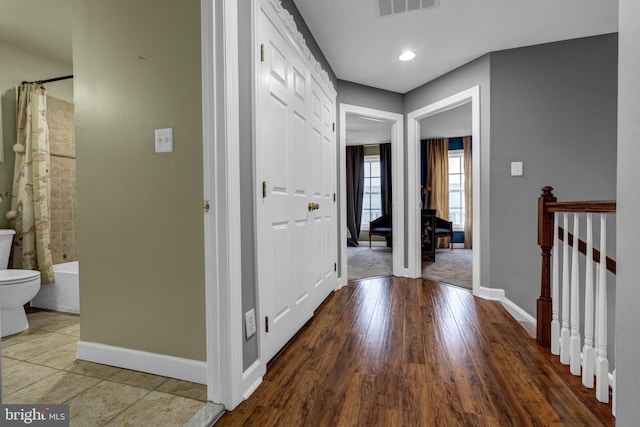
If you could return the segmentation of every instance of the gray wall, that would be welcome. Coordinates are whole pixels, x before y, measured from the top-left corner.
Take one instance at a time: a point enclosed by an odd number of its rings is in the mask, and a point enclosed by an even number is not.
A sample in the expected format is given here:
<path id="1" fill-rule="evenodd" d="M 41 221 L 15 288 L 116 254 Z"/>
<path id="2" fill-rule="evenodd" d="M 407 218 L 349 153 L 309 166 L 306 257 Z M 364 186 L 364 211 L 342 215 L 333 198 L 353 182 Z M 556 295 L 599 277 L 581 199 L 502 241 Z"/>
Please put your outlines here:
<path id="1" fill-rule="evenodd" d="M 241 198 L 241 223 L 242 305 L 243 313 L 256 307 L 258 329 L 263 327 L 257 308 L 256 288 L 254 208 L 253 145 L 252 87 L 253 83 L 251 48 L 251 32 L 252 13 L 251 0 L 238 0 L 239 52 L 239 76 L 240 96 L 239 103 L 241 124 L 240 129 L 240 166 L 242 171 L 240 184 Z M 299 30 L 303 35 L 308 47 L 327 73 L 335 86 L 338 83 L 334 73 L 309 30 L 292 0 L 281 0 L 282 6 L 292 14 Z M 257 334 L 247 341 L 245 337 L 243 324 L 242 332 L 243 336 L 243 370 L 248 368 L 258 359 L 258 349 Z"/>
<path id="2" fill-rule="evenodd" d="M 403 95 L 401 94 L 380 89 L 343 80 L 338 80 L 337 87 L 338 94 L 337 99 L 338 106 L 342 103 L 386 111 L 400 114 L 404 113 L 403 99 Z"/>
<path id="3" fill-rule="evenodd" d="M 640 200 L 637 187 L 640 183 L 640 169 L 638 165 L 640 125 L 640 79 L 640 27 L 637 22 L 637 18 L 640 14 L 640 3 L 636 0 L 619 0 L 619 32 L 618 131 L 618 189 L 617 193 L 618 209 L 617 216 L 618 228 L 625 237 L 617 239 L 618 268 L 617 273 L 617 341 L 616 359 L 619 372 L 617 376 L 617 410 L 616 425 L 623 427 L 636 426 L 640 417 L 640 365 L 637 358 L 640 353 L 640 311 L 637 306 L 640 299 L 640 288 L 637 281 L 640 276 L 640 250 L 638 246 L 640 239 L 640 230 L 637 219 L 640 211 Z"/>
<path id="4" fill-rule="evenodd" d="M 491 286 L 504 289 L 508 298 L 534 316 L 540 289 L 540 250 L 537 244 L 537 199 L 543 186 L 552 185 L 559 200 L 608 200 L 616 198 L 616 135 L 617 69 L 617 34 L 611 34 L 491 53 L 491 167 L 489 171 L 491 185 L 490 208 L 491 244 L 490 251 Z M 511 161 L 523 161 L 525 174 L 520 177 L 509 176 Z"/>
<path id="5" fill-rule="evenodd" d="M 480 86 L 480 103 L 481 115 L 480 131 L 481 139 L 479 148 L 474 140 L 473 152 L 475 156 L 479 149 L 482 172 L 490 170 L 489 156 L 491 151 L 490 116 L 491 82 L 490 74 L 491 70 L 490 55 L 487 54 L 424 85 L 405 94 L 404 99 L 404 113 L 407 114 L 438 101 L 475 86 Z M 491 239 L 489 217 L 489 207 L 490 187 L 489 174 L 481 172 L 481 215 L 482 219 L 481 228 L 481 286 L 494 287 L 491 280 L 489 259 Z M 409 236 L 405 235 L 407 244 Z M 407 189 L 408 182 L 404 182 Z"/>

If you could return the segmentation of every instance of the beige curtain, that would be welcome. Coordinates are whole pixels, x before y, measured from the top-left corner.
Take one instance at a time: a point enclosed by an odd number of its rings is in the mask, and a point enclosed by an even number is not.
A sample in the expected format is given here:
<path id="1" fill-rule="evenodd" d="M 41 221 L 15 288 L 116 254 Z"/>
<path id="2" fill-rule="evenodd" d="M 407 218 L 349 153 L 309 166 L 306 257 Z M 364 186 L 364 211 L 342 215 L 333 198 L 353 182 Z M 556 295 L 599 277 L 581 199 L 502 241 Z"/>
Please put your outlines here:
<path id="1" fill-rule="evenodd" d="M 465 213 L 464 236 L 464 249 L 472 249 L 472 227 L 473 221 L 472 200 L 472 160 L 471 137 L 468 136 L 463 138 L 464 170 L 465 180 L 464 184 L 465 200 Z"/>
<path id="2" fill-rule="evenodd" d="M 436 210 L 436 216 L 448 220 L 449 206 L 448 160 L 448 138 L 443 138 L 439 139 L 427 139 L 427 189 L 426 204 L 427 208 Z M 439 238 L 437 247 L 442 248 L 446 248 L 448 244 L 447 238 Z"/>
<path id="3" fill-rule="evenodd" d="M 17 142 L 14 149 L 16 155 L 14 173 L 12 209 L 8 215 L 16 232 L 13 249 L 11 267 L 16 268 L 40 270 L 42 284 L 54 283 L 50 236 L 50 211 L 49 207 L 50 195 L 50 167 L 49 134 L 46 117 L 46 89 L 40 85 L 32 84 L 24 84 L 18 88 L 18 111 Z"/>

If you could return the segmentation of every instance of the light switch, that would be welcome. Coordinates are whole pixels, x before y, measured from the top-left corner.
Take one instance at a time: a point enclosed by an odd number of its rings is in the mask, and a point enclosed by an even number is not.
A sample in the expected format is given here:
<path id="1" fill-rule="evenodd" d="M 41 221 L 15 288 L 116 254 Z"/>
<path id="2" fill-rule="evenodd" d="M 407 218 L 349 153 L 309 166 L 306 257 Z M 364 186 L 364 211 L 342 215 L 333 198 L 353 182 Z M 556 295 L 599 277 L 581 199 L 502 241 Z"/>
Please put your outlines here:
<path id="1" fill-rule="evenodd" d="M 173 132 L 172 128 L 167 128 L 163 129 L 155 129 L 155 153 L 162 153 L 173 152 Z"/>
<path id="2" fill-rule="evenodd" d="M 512 162 L 511 165 L 511 176 L 522 176 L 523 174 L 523 162 Z"/>

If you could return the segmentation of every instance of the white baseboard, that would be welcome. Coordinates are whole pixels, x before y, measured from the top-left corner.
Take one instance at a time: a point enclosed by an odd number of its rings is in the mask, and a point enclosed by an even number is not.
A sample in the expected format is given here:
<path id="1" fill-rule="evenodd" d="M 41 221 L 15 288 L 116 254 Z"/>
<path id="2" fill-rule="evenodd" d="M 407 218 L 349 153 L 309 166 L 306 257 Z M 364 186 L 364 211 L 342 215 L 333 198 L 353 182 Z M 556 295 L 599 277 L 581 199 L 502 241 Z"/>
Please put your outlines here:
<path id="1" fill-rule="evenodd" d="M 505 292 L 503 289 L 493 288 L 489 288 L 481 286 L 480 285 L 478 293 L 475 295 L 484 299 L 496 301 L 502 301 L 505 297 Z"/>
<path id="2" fill-rule="evenodd" d="M 256 360 L 242 375 L 242 384 L 243 398 L 244 400 L 248 399 L 251 395 L 259 386 L 262 382 L 263 377 L 265 373 L 265 369 L 260 360 Z"/>
<path id="3" fill-rule="evenodd" d="M 386 247 L 386 241 L 372 241 L 371 244 L 372 247 Z M 369 242 L 368 240 L 366 241 L 358 241 L 358 243 L 360 246 L 367 247 L 369 246 Z"/>
<path id="4" fill-rule="evenodd" d="M 526 321 L 534 324 L 535 326 L 537 323 L 536 318 L 520 307 L 512 301 L 505 297 L 501 301 L 502 304 L 507 310 L 511 315 L 513 317 L 518 321 Z"/>
<path id="5" fill-rule="evenodd" d="M 199 361 L 143 351 L 111 346 L 92 342 L 78 341 L 77 346 L 77 359 L 128 369 L 149 373 L 201 384 L 207 384 L 207 365 L 205 361 Z"/>

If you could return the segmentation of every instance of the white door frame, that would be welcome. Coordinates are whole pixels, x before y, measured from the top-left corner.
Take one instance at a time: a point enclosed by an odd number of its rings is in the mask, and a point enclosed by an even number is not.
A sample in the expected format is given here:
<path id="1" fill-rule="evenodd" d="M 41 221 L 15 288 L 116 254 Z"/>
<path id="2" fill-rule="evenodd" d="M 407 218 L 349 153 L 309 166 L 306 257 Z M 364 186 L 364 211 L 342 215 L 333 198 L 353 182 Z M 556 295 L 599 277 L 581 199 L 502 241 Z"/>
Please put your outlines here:
<path id="1" fill-rule="evenodd" d="M 242 343 L 241 268 L 240 235 L 239 138 L 238 33 L 237 4 L 236 0 L 201 0 L 203 146 L 203 157 L 204 199 L 210 203 L 210 210 L 204 214 L 205 301 L 206 319 L 207 399 L 214 402 L 222 403 L 228 409 L 232 409 L 242 402 Z"/>
<path id="2" fill-rule="evenodd" d="M 339 197 L 341 201 L 340 210 L 340 218 L 338 235 L 341 249 L 340 264 L 340 270 L 341 274 L 338 278 L 338 286 L 343 288 L 347 283 L 347 248 L 346 241 L 347 237 L 346 226 L 346 114 L 351 113 L 370 118 L 392 121 L 391 141 L 392 147 L 392 178 L 393 182 L 392 203 L 393 214 L 392 219 L 392 230 L 398 230 L 393 232 L 393 275 L 398 276 L 410 277 L 410 271 L 404 265 L 405 242 L 404 223 L 404 171 L 403 115 L 386 111 L 342 103 L 339 105 L 340 123 L 340 159 L 339 163 L 340 179 Z"/>
<path id="3" fill-rule="evenodd" d="M 480 157 L 481 153 L 480 116 L 480 86 L 476 86 L 411 112 L 407 116 L 408 165 L 408 198 L 407 202 L 408 216 L 409 243 L 408 264 L 413 277 L 421 277 L 420 226 L 421 222 L 419 182 L 420 166 L 420 126 L 419 121 L 425 118 L 471 102 L 472 112 L 472 128 L 473 154 L 472 158 L 473 218 L 473 227 L 472 236 L 474 249 L 473 254 L 473 267 L 472 278 L 474 295 L 481 295 L 481 286 L 480 241 L 481 237 L 480 228 Z"/>

